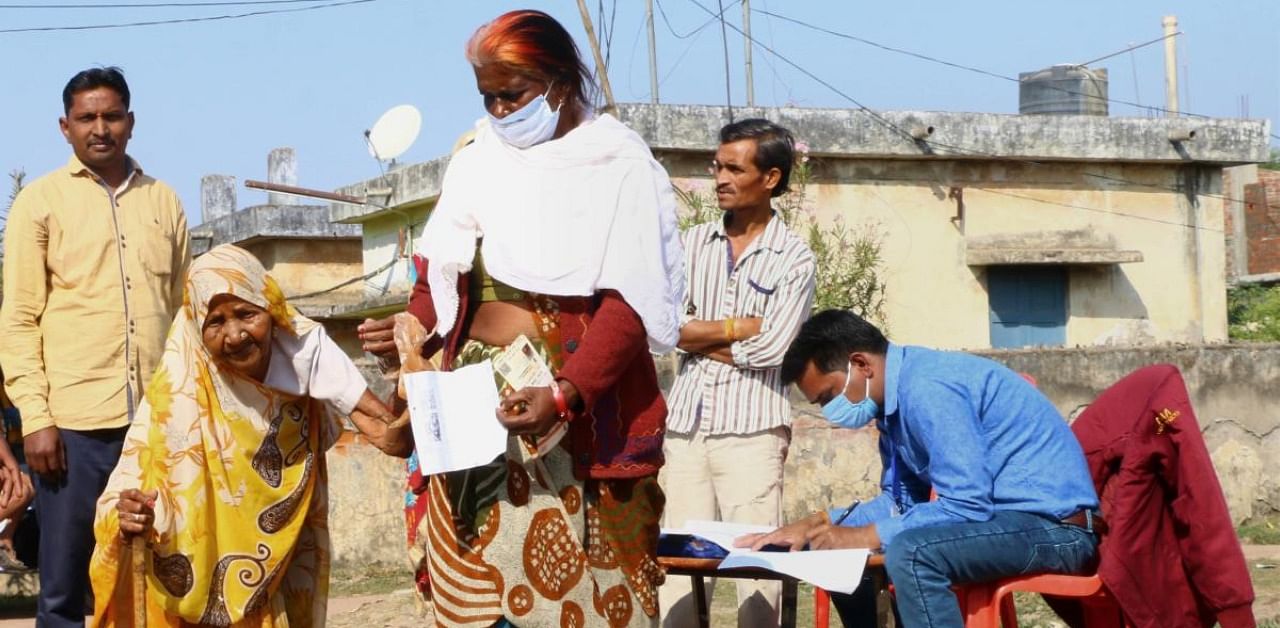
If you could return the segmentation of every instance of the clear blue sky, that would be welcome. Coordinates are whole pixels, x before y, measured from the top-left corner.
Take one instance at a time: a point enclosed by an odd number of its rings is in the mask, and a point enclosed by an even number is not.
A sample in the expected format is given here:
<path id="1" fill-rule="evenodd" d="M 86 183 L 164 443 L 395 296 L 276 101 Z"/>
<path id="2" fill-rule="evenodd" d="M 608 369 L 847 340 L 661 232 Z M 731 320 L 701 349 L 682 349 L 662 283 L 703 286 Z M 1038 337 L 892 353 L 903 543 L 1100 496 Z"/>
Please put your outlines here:
<path id="1" fill-rule="evenodd" d="M 0 59 L 7 60 L 0 109 L 8 129 L 0 143 L 0 169 L 25 169 L 32 178 L 64 164 L 70 150 L 57 129 L 61 88 L 74 72 L 93 65 L 120 65 L 130 81 L 137 124 L 129 150 L 146 168 L 178 189 L 193 224 L 199 223 L 199 179 L 211 172 L 263 180 L 268 150 L 287 145 L 298 150 L 300 185 L 327 190 L 376 175 L 379 168 L 365 149 L 362 134 L 387 107 L 407 102 L 422 109 L 423 134 L 401 161 L 414 162 L 440 157 L 483 111 L 461 48 L 475 27 L 506 10 L 530 6 L 548 11 L 570 27 L 589 56 L 575 0 L 529 1 L 377 0 L 363 4 L 239 19 L 106 30 L 0 33 Z M 978 3 L 854 2 L 847 0 L 751 0 L 752 9 L 767 10 L 879 42 L 1009 76 L 1059 63 L 1081 62 L 1161 36 L 1161 15 L 1176 14 L 1185 35 L 1179 38 L 1184 110 L 1221 117 L 1241 115 L 1240 96 L 1248 95 L 1250 117 L 1280 120 L 1280 1 L 1206 2 L 1202 0 L 1084 0 L 1068 3 L 991 0 Z M 874 109 L 1017 112 L 1017 84 L 872 48 L 761 15 L 753 16 L 753 36 Z M 724 62 L 718 23 L 688 38 L 678 39 L 658 16 L 657 37 L 663 103 L 724 103 Z M 297 2 L 267 6 L 46 10 L 0 8 L 0 29 L 116 23 L 228 14 L 306 6 Z M 617 0 L 609 73 L 619 101 L 648 101 L 649 88 L 643 0 Z M 756 103 L 825 107 L 851 107 L 849 102 L 758 48 L 754 54 Z M 1158 44 L 1100 63 L 1110 71 L 1111 98 L 1163 106 L 1163 47 Z M 683 35 L 703 24 L 708 16 L 690 0 L 660 0 L 675 30 Z M 743 38 L 728 30 L 733 103 L 743 104 Z M 239 188 L 240 206 L 265 202 L 264 193 Z M 29 4 L 103 4 L 108 0 L 24 0 Z M 1131 107 L 1112 103 L 1112 116 L 1147 115 Z M 741 24 L 741 10 L 736 4 L 725 12 L 732 23 Z M 122 3 L 155 3 L 163 0 L 113 0 Z M 605 1 L 606 15 L 614 12 L 614 0 Z M 711 8 L 717 0 L 697 0 Z"/>

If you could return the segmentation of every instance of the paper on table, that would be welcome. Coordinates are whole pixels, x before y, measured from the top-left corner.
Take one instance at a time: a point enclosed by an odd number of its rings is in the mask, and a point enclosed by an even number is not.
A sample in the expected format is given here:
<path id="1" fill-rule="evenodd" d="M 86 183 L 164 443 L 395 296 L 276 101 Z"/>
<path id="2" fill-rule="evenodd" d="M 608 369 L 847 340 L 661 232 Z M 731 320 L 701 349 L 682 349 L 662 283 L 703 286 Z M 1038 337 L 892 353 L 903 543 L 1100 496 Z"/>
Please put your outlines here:
<path id="1" fill-rule="evenodd" d="M 866 549 L 822 550 L 812 550 L 793 552 L 760 552 L 732 546 L 735 538 L 747 534 L 772 531 L 774 527 L 739 523 L 689 520 L 682 529 L 663 531 L 669 534 L 691 534 L 715 543 L 726 549 L 730 554 L 720 562 L 720 569 L 755 567 L 788 575 L 826 590 L 851 594 L 859 585 L 870 551 Z"/>
<path id="2" fill-rule="evenodd" d="M 499 400 L 491 362 L 485 361 L 452 371 L 424 371 L 405 374 L 403 378 L 405 383 L 412 428 L 422 474 L 427 475 L 477 467 L 490 463 L 505 451 L 508 434 L 495 415 Z"/>
<path id="3" fill-rule="evenodd" d="M 788 575 L 826 590 L 849 594 L 853 592 L 860 584 L 870 551 L 866 549 L 844 549 L 840 550 L 812 550 L 792 552 L 731 552 L 720 564 L 720 569 L 755 567 Z"/>
<path id="4" fill-rule="evenodd" d="M 749 551 L 745 548 L 735 548 L 733 542 L 737 537 L 748 534 L 769 532 L 776 528 L 772 526 L 734 523 L 730 522 L 694 520 L 687 520 L 683 528 L 663 531 L 668 534 L 682 534 L 696 536 L 715 543 L 731 553 Z"/>

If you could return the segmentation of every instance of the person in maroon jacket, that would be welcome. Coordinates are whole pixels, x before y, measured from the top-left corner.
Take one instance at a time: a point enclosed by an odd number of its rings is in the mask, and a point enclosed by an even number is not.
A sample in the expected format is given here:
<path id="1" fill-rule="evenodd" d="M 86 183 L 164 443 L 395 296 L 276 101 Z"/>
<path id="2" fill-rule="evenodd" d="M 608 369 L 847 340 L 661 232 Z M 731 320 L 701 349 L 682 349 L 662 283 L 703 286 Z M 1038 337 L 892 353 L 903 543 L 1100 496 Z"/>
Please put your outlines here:
<path id="1" fill-rule="evenodd" d="M 443 351 L 443 367 L 456 368 L 494 358 L 509 346 L 527 339 L 555 376 L 550 385 L 508 390 L 496 413 L 510 434 L 506 455 L 483 467 L 423 476 L 412 458 L 407 513 L 411 548 L 418 562 L 418 583 L 441 625 L 656 625 L 661 571 L 656 562 L 658 526 L 665 499 L 657 482 L 667 412 L 649 351 L 670 351 L 678 340 L 684 260 L 675 220 L 675 199 L 668 177 L 639 136 L 611 116 L 591 111 L 591 80 L 567 31 L 547 14 L 529 10 L 509 12 L 477 30 L 466 47 L 488 115 L 477 123 L 474 142 L 455 153 L 418 249 L 425 252 L 409 308 L 435 336 L 425 352 Z M 367 350 L 390 359 L 393 348 L 387 322 L 367 321 L 360 329 Z"/>
<path id="2" fill-rule="evenodd" d="M 1217 621 L 1223 628 L 1254 627 L 1252 608 L 1254 595 L 1245 560 L 1183 380 L 1176 367 L 1164 363 L 1139 369 L 1107 389 L 1074 422 L 1072 428 L 1083 447 L 1109 526 L 1101 541 L 1099 575 L 1118 601 L 1128 619 L 1139 628 L 1210 627 Z"/>

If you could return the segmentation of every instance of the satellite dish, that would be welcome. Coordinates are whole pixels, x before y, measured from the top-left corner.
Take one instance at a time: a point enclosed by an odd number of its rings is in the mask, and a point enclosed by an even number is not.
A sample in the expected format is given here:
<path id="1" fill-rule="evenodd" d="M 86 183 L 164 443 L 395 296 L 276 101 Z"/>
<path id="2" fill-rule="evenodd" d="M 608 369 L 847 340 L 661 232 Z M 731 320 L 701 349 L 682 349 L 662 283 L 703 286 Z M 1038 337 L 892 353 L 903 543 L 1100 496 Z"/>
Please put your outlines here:
<path id="1" fill-rule="evenodd" d="M 418 109 L 411 105 L 405 104 L 393 107 L 380 116 L 372 128 L 365 132 L 370 154 L 380 161 L 393 160 L 405 152 L 417 138 L 421 127 L 421 115 Z"/>

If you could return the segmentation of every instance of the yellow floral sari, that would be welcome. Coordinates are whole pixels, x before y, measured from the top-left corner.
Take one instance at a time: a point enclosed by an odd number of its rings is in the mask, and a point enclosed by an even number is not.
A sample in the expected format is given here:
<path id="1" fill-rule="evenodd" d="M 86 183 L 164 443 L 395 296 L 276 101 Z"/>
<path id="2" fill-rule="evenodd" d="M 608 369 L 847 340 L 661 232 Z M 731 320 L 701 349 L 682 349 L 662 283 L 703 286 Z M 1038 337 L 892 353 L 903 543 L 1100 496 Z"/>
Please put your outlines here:
<path id="1" fill-rule="evenodd" d="M 276 334 L 304 335 L 317 325 L 288 306 L 278 286 L 250 253 L 226 244 L 195 260 L 187 277 L 184 306 L 171 327 L 164 354 L 126 438 L 121 458 L 98 505 L 95 532 L 97 545 L 89 568 L 95 597 L 95 626 L 133 625 L 136 611 L 145 610 L 147 626 L 211 625 L 218 626 L 324 626 L 329 562 L 325 452 L 339 429 L 325 403 L 272 390 L 236 373 L 221 371 L 201 342 L 201 328 L 212 297 L 226 292 L 270 311 Z M 121 490 L 158 490 L 154 530 L 146 540 L 144 609 L 137 609 L 132 550 L 121 538 L 116 504 Z"/>

